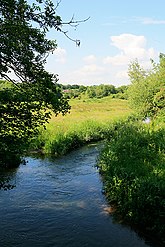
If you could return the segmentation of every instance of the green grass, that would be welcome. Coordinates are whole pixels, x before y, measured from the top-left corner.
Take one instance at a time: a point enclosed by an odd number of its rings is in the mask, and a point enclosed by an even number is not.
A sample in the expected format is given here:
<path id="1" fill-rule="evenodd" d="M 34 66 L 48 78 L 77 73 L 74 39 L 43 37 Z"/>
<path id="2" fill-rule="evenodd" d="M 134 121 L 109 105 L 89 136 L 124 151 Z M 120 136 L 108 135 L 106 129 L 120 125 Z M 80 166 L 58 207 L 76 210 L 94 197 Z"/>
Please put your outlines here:
<path id="1" fill-rule="evenodd" d="M 128 118 L 132 113 L 126 100 L 114 99 L 110 97 L 91 100 L 81 100 L 75 99 L 70 101 L 71 108 L 71 112 L 65 116 L 53 117 L 48 125 L 46 130 L 42 129 L 39 135 L 33 142 L 33 149 L 40 150 L 46 154 L 52 154 L 56 156 L 63 155 L 70 151 L 87 143 L 107 138 L 107 143 L 100 156 L 98 167 L 102 175 L 107 198 L 111 205 L 115 205 L 116 209 L 116 214 L 121 219 L 136 226 L 143 231 L 149 232 L 159 239 L 164 242 L 164 224 L 165 216 L 164 212 L 165 206 L 165 197 L 164 193 L 165 189 L 165 157 L 164 153 L 165 149 L 165 132 L 165 127 L 162 121 L 149 124 L 139 123 L 135 117 Z"/>
<path id="2" fill-rule="evenodd" d="M 56 155 L 63 155 L 71 150 L 83 145 L 86 143 L 103 139 L 105 136 L 111 123 L 120 119 L 126 118 L 130 113 L 131 111 L 126 100 L 114 99 L 110 97 L 100 99 L 86 100 L 85 101 L 81 100 L 75 99 L 70 100 L 71 110 L 67 115 L 63 116 L 60 115 L 56 117 L 52 116 L 46 130 L 41 129 L 39 136 L 33 140 L 33 149 L 39 150 L 43 153 L 47 154 L 50 153 Z"/>
<path id="3" fill-rule="evenodd" d="M 110 97 L 105 97 L 107 98 L 88 100 L 84 101 L 75 99 L 71 100 L 70 101 L 71 109 L 70 113 L 65 116 L 52 117 L 50 124 L 53 123 L 57 123 L 61 126 L 59 127 L 64 127 L 69 128 L 68 127 L 76 125 L 87 120 L 92 120 L 99 122 L 107 122 L 115 120 L 127 116 L 130 112 L 130 110 L 128 106 L 128 102 L 125 100 L 113 99 Z"/>
<path id="4" fill-rule="evenodd" d="M 98 164 L 99 170 L 103 177 L 105 193 L 110 204 L 116 207 L 115 217 L 117 215 L 119 218 L 136 226 L 144 232 L 148 232 L 161 241 L 165 243 L 164 233 L 165 231 L 165 224 L 164 226 L 165 218 L 165 128 L 153 124 L 147 125 L 143 123 L 124 121 L 114 124 L 107 137 L 107 142 L 100 156 Z"/>

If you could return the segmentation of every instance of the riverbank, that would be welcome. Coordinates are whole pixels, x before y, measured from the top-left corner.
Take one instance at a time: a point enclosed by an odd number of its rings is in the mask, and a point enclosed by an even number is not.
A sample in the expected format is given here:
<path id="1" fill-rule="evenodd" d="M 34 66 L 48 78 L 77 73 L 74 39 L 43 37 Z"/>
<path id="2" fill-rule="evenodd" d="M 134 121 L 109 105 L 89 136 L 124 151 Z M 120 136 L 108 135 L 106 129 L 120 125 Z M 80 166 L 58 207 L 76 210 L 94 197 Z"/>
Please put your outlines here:
<path id="1" fill-rule="evenodd" d="M 115 205 L 115 209 L 114 217 L 133 226 L 141 231 L 151 235 L 164 245 L 165 241 L 165 236 L 164 238 L 165 226 L 164 224 L 165 220 L 165 161 L 165 129 L 162 127 L 153 127 L 153 124 L 149 125 L 142 123 L 126 121 L 124 122 L 118 122 L 109 133 L 107 137 L 107 142 L 99 158 L 98 165 L 99 170 L 103 177 L 104 189 L 107 199 L 111 205 Z"/>
<path id="2" fill-rule="evenodd" d="M 95 142 L 103 139 L 107 139 L 105 147 L 100 156 L 98 164 L 99 171 L 102 174 L 105 194 L 110 205 L 115 205 L 115 212 L 114 216 L 120 220 L 134 226 L 142 231 L 150 234 L 163 243 L 164 243 L 164 235 L 165 229 L 164 225 L 165 217 L 164 213 L 165 209 L 165 158 L 164 154 L 165 148 L 165 127 L 160 123 L 156 125 L 152 122 L 148 124 L 136 121 L 126 120 L 131 112 L 126 101 L 107 98 L 84 102 L 80 100 L 75 100 L 71 101 L 72 107 L 72 112 L 64 117 L 60 116 L 51 120 L 46 130 L 42 130 L 39 135 L 34 141 L 32 147 L 43 154 L 50 154 L 54 156 L 61 156 L 73 150 L 90 142 Z"/>
<path id="3" fill-rule="evenodd" d="M 70 151 L 89 143 L 99 141 L 105 139 L 108 133 L 111 128 L 112 123 L 121 119 L 127 118 L 131 111 L 128 105 L 128 101 L 119 99 L 112 99 L 112 97 L 107 97 L 99 99 L 88 99 L 84 100 L 74 99 L 70 100 L 71 109 L 70 113 L 65 116 L 60 115 L 56 117 L 53 116 L 49 124 L 47 124 L 46 129 L 41 129 L 39 135 L 33 139 L 30 148 L 31 150 L 35 150 L 43 154 L 50 154 L 58 157 L 59 156 L 66 154 Z"/>

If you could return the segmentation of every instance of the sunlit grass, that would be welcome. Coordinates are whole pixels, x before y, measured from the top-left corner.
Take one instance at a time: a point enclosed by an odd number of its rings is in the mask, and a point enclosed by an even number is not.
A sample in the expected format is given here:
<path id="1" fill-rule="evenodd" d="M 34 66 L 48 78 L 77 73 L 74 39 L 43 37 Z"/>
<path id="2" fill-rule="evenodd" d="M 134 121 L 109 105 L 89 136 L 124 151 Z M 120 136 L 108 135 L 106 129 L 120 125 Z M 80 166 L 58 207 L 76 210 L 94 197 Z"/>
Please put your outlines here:
<path id="1" fill-rule="evenodd" d="M 70 100 L 71 109 L 69 113 L 64 116 L 60 115 L 56 117 L 57 116 L 52 116 L 46 130 L 42 130 L 39 136 L 35 141 L 35 149 L 41 149 L 45 153 L 56 153 L 60 154 L 60 152 L 63 154 L 70 150 L 87 142 L 103 139 L 109 125 L 111 123 L 120 119 L 126 118 L 131 112 L 131 111 L 126 100 L 114 99 L 110 97 L 106 97 L 101 99 L 85 100 L 74 99 Z"/>
<path id="2" fill-rule="evenodd" d="M 88 100 L 84 101 L 75 99 L 70 101 L 71 109 L 70 113 L 65 116 L 52 117 L 50 124 L 60 124 L 64 125 L 68 127 L 75 124 L 86 121 L 87 120 L 92 120 L 102 122 L 107 122 L 119 119 L 126 116 L 131 113 L 130 112 L 130 108 L 128 107 L 128 103 L 126 100 L 112 99 L 109 97 L 107 97 L 102 99 Z"/>

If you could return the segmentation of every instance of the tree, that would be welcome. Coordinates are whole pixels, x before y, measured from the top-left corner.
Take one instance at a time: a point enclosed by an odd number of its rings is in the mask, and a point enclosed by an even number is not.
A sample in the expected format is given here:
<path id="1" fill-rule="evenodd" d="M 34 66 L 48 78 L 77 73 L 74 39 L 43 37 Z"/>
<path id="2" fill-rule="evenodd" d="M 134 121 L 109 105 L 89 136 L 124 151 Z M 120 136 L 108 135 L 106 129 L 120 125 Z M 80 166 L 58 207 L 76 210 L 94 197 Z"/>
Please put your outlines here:
<path id="1" fill-rule="evenodd" d="M 134 62 L 130 64 L 129 69 L 129 74 L 131 82 L 132 82 L 128 89 L 128 95 L 131 105 L 136 111 L 138 114 L 144 118 L 147 117 L 156 117 L 159 115 L 165 115 L 164 113 L 165 107 L 165 76 L 164 78 L 165 70 L 165 57 L 164 55 L 160 55 L 160 60 L 158 64 L 157 64 L 152 61 L 152 69 L 148 71 L 146 71 L 139 65 L 137 61 Z"/>
<path id="2" fill-rule="evenodd" d="M 46 71 L 44 67 L 47 56 L 57 48 L 56 41 L 47 39 L 47 32 L 52 28 L 63 33 L 69 38 L 67 32 L 62 29 L 64 23 L 75 27 L 80 21 L 76 21 L 72 18 L 69 22 L 63 22 L 60 16 L 56 15 L 56 10 L 59 4 L 59 1 L 55 7 L 51 0 L 37 0 L 30 5 L 26 0 L 4 0 L 0 2 L 0 74 L 1 78 L 13 83 L 11 87 L 0 87 L 0 165 L 9 166 L 20 162 L 20 157 L 24 150 L 26 145 L 31 137 L 36 134 L 40 125 L 44 125 L 49 120 L 52 110 L 56 115 L 60 113 L 65 114 L 70 108 L 68 102 L 63 95 L 57 84 L 58 79 L 56 75 L 51 74 Z M 14 73 L 17 76 L 19 83 L 10 76 Z M 79 40 L 74 40 L 78 46 L 80 44 Z"/>

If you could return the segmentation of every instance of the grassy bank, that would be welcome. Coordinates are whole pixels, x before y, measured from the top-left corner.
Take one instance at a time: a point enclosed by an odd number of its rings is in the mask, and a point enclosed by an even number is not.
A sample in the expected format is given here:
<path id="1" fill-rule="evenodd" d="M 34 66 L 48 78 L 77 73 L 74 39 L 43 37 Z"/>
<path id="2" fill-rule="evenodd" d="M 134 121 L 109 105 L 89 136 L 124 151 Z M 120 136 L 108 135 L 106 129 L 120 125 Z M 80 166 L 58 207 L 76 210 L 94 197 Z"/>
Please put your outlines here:
<path id="1" fill-rule="evenodd" d="M 164 224 L 165 220 L 165 157 L 164 153 L 165 149 L 165 128 L 161 121 L 156 124 L 146 124 L 141 122 L 126 120 L 131 111 L 128 106 L 127 101 L 108 97 L 101 99 L 88 100 L 84 101 L 76 99 L 70 101 L 72 108 L 70 113 L 65 116 L 53 117 L 48 125 L 46 130 L 41 130 L 40 134 L 33 142 L 32 148 L 38 150 L 45 154 L 62 155 L 89 142 L 101 140 L 106 138 L 107 141 L 104 149 L 100 155 L 98 162 L 98 168 L 103 177 L 104 187 L 105 193 L 110 204 L 115 207 L 115 216 L 121 220 L 135 226 L 143 232 L 150 233 L 162 242 L 164 242 L 164 236 L 165 228 Z"/>
<path id="2" fill-rule="evenodd" d="M 149 125 L 142 123 L 135 123 L 126 121 L 124 122 L 119 122 L 113 126 L 107 137 L 107 143 L 99 158 L 98 165 L 100 172 L 103 177 L 105 193 L 109 202 L 116 210 L 114 215 L 118 218 L 135 226 L 143 232 L 150 233 L 161 242 L 165 241 L 164 235 L 165 231 L 165 224 L 164 226 L 165 218 L 165 131 L 164 127 Z"/>
<path id="3" fill-rule="evenodd" d="M 57 156 L 65 154 L 70 151 L 89 142 L 96 141 L 103 139 L 107 134 L 111 123 L 120 119 L 126 118 L 130 114 L 131 110 L 129 109 L 128 104 L 126 100 L 114 99 L 110 97 L 105 97 L 107 98 L 88 100 L 82 100 L 74 99 L 70 101 L 71 109 L 70 113 L 65 116 L 53 116 L 50 122 L 47 126 L 47 130 L 41 129 L 39 136 L 33 140 L 31 148 L 36 150 L 40 150 L 43 154 L 52 154 Z"/>

